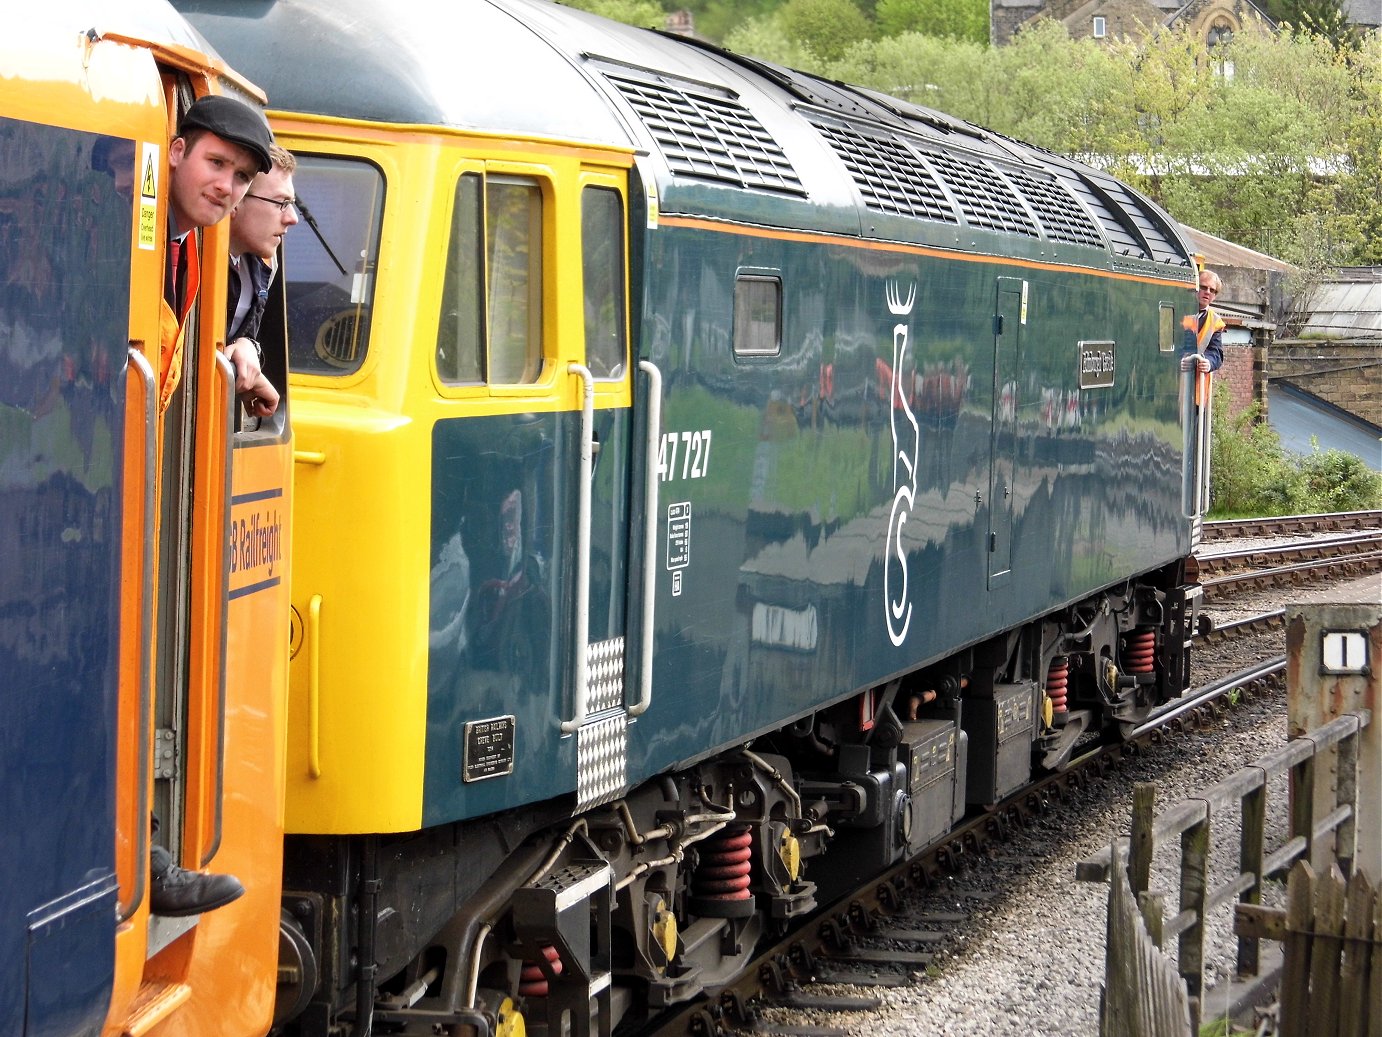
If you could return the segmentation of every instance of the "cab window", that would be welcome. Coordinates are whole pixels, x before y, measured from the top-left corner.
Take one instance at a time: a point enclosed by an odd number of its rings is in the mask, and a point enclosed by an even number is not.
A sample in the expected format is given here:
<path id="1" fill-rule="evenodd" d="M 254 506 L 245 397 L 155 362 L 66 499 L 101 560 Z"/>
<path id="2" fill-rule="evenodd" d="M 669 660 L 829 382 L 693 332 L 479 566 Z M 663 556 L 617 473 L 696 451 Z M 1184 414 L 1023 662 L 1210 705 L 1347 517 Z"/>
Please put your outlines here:
<path id="1" fill-rule="evenodd" d="M 617 191 L 606 188 L 589 187 L 584 190 L 582 200 L 582 239 L 586 364 L 596 379 L 617 379 L 623 377 L 625 361 L 623 210 L 621 197 Z"/>
<path id="2" fill-rule="evenodd" d="M 440 379 L 449 384 L 529 384 L 540 378 L 542 362 L 542 250 L 543 196 L 538 182 L 526 178 L 466 173 L 458 179 L 447 257 L 435 358 Z"/>
<path id="3" fill-rule="evenodd" d="M 299 154 L 293 183 L 303 224 L 284 237 L 284 248 L 291 372 L 333 376 L 350 375 L 360 369 L 366 356 L 374 295 L 384 191 L 384 180 L 378 168 L 363 160 Z"/>

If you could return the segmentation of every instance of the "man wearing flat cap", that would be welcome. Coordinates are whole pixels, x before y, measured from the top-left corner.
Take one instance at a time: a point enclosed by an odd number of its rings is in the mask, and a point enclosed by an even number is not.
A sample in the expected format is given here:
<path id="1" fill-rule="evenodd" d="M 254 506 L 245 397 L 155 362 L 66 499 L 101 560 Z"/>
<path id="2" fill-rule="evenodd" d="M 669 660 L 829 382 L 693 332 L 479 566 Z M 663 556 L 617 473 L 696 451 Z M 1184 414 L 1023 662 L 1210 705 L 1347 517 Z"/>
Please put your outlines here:
<path id="1" fill-rule="evenodd" d="M 196 100 L 183 116 L 168 150 L 169 176 L 169 236 L 161 326 L 160 375 L 160 410 L 165 410 L 180 379 L 186 318 L 196 300 L 200 271 L 195 230 L 218 223 L 241 201 L 256 174 L 270 170 L 272 135 L 261 112 L 228 96 L 209 95 Z M 251 373 L 244 357 L 231 356 L 237 374 L 237 392 L 250 388 L 258 377 L 257 360 Z"/>
<path id="2" fill-rule="evenodd" d="M 169 232 L 160 328 L 159 400 L 161 412 L 166 409 L 180 381 L 186 319 L 196 302 L 200 273 L 198 230 L 223 220 L 242 199 L 256 174 L 271 169 L 271 134 L 263 115 L 248 105 L 223 95 L 199 98 L 184 115 L 168 150 Z M 153 915 L 188 916 L 218 908 L 241 897 L 245 888 L 234 876 L 187 870 L 176 864 L 167 848 L 154 842 L 150 857 L 150 910 Z M 244 374 L 234 357 L 238 384 Z M 249 382 L 259 377 L 257 362 Z M 152 818 L 153 831 L 158 832 L 158 819 Z"/>

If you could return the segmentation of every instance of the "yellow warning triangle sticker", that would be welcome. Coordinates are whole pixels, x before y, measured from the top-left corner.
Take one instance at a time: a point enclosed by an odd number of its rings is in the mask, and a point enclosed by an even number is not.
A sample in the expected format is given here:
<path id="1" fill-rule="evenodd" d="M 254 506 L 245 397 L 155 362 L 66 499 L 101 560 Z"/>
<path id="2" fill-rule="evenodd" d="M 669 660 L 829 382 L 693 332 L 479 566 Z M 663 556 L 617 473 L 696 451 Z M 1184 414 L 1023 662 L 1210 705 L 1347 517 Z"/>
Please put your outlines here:
<path id="1" fill-rule="evenodd" d="M 156 180 L 152 153 L 145 155 L 145 168 L 141 182 L 140 194 L 147 197 L 153 197 L 156 193 Z"/>

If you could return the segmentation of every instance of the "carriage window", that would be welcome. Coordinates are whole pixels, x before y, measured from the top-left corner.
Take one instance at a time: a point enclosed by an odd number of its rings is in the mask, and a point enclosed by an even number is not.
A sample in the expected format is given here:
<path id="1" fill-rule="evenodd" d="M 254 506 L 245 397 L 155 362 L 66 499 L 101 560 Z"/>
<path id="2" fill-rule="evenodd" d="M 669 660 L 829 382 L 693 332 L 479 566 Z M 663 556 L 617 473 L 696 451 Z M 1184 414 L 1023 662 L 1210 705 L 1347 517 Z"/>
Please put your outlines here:
<path id="1" fill-rule="evenodd" d="M 586 364 L 596 378 L 616 379 L 623 377 L 625 360 L 623 212 L 620 194 L 612 189 L 590 187 L 584 190 L 582 202 L 582 238 L 585 326 Z"/>
<path id="2" fill-rule="evenodd" d="M 374 165 L 358 160 L 299 155 L 293 182 L 302 224 L 283 238 L 291 372 L 321 375 L 348 375 L 358 370 L 365 359 L 374 293 L 384 189 L 382 174 Z"/>
<path id="3" fill-rule="evenodd" d="M 777 356 L 780 350 L 781 300 L 781 283 L 777 278 L 757 275 L 741 276 L 736 280 L 734 306 L 734 349 L 736 356 L 747 357 Z"/>
<path id="4" fill-rule="evenodd" d="M 1159 348 L 1161 352 L 1173 352 L 1176 346 L 1175 335 L 1175 319 L 1174 308 L 1171 304 L 1163 303 L 1159 305 Z"/>
<path id="5" fill-rule="evenodd" d="M 534 382 L 541 372 L 542 198 L 540 187 L 531 180 L 466 173 L 458 179 L 446 264 L 436 348 L 437 374 L 447 384 L 524 384 Z"/>

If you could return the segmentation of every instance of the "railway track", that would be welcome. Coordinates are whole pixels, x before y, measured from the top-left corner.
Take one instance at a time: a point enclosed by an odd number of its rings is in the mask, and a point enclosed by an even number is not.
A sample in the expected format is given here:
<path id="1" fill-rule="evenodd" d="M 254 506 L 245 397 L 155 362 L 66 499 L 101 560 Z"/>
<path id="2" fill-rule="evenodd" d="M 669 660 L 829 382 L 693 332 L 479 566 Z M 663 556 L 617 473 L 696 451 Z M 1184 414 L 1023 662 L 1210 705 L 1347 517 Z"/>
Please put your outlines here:
<path id="1" fill-rule="evenodd" d="M 1372 510 L 1323 514 L 1223 520 L 1203 523 L 1203 533 L 1206 541 L 1262 536 L 1279 536 L 1348 530 L 1382 529 L 1382 511 Z"/>
<path id="2" fill-rule="evenodd" d="M 1206 600 L 1214 600 L 1246 590 L 1290 586 L 1326 577 L 1341 578 L 1363 575 L 1382 570 L 1382 531 L 1372 530 L 1312 541 L 1217 552 L 1203 552 L 1197 555 Z M 1216 573 L 1224 574 L 1207 579 L 1202 577 Z"/>
<path id="3" fill-rule="evenodd" d="M 987 853 L 1015 828 L 1051 811 L 1073 792 L 1102 779 L 1123 760 L 1161 739 L 1205 727 L 1219 720 L 1234 705 L 1278 686 L 1285 669 L 1285 656 L 1277 656 L 1203 686 L 1166 707 L 1129 732 L 1126 741 L 1092 748 L 1059 773 L 1046 775 L 989 810 L 966 818 L 944 841 L 872 880 L 853 894 L 821 910 L 758 955 L 737 981 L 721 990 L 717 998 L 672 1010 L 647 1032 L 662 1037 L 688 1034 L 700 1037 L 755 1030 L 760 1009 L 767 1006 L 806 1010 L 865 1011 L 878 1004 L 876 995 L 818 996 L 808 991 L 811 984 L 826 983 L 872 987 L 905 985 L 929 966 L 944 925 L 964 921 L 966 916 L 932 912 L 920 916 L 902 915 L 905 906 L 931 890 L 942 875 L 959 870 L 965 859 Z M 1284 622 L 1280 611 L 1221 627 L 1215 637 L 1243 636 Z M 817 1037 L 841 1032 L 808 1026 L 774 1026 L 772 1032 Z"/>

